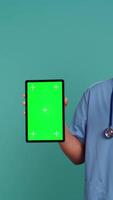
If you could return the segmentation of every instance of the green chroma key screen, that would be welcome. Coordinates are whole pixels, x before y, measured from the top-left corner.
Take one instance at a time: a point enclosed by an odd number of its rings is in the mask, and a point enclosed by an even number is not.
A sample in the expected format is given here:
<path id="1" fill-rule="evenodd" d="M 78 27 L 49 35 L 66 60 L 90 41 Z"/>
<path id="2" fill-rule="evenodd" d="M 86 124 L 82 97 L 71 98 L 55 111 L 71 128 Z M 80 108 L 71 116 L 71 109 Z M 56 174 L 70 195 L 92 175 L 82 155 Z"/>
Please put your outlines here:
<path id="1" fill-rule="evenodd" d="M 58 141 L 64 141 L 64 130 L 65 126 L 64 117 L 64 80 L 62 79 L 60 79 L 55 80 L 27 80 L 25 81 L 26 103 L 26 141 L 29 142 L 38 142 L 42 141 L 44 142 L 51 141 L 49 142 Z"/>

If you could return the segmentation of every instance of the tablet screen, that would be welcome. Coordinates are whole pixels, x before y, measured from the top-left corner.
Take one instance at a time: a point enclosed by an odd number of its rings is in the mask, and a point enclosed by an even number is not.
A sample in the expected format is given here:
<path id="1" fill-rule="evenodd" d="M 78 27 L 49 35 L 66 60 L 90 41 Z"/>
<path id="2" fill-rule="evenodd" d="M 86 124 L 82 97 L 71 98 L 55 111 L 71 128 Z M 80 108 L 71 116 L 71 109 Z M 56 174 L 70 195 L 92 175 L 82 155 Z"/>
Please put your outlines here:
<path id="1" fill-rule="evenodd" d="M 64 141 L 64 124 L 65 126 L 64 119 L 64 80 L 60 79 L 61 80 L 27 80 L 25 81 L 26 99 L 26 141 L 28 142 L 53 141 Z"/>

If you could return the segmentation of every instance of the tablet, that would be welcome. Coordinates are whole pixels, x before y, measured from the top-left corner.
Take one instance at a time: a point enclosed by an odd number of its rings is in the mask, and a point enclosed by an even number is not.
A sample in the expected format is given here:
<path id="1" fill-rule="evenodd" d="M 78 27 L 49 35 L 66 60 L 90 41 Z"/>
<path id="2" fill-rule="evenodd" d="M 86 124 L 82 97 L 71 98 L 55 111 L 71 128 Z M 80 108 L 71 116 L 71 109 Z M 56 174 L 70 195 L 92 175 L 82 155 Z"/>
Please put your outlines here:
<path id="1" fill-rule="evenodd" d="M 25 83 L 25 97 L 26 103 L 25 107 L 26 115 L 26 142 L 52 142 L 63 141 L 65 140 L 64 136 L 66 135 L 64 133 L 65 129 L 64 108 L 64 80 L 62 79 L 57 79 L 53 80 L 26 80 Z"/>

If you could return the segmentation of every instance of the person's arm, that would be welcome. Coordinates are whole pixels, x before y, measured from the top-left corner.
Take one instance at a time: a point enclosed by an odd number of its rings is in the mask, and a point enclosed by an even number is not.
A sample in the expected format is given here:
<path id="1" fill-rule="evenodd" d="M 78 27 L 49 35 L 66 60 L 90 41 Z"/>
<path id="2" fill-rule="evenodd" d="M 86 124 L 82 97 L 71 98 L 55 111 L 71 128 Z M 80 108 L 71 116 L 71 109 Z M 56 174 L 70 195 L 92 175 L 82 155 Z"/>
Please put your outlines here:
<path id="1" fill-rule="evenodd" d="M 74 164 L 79 164 L 83 163 L 85 158 L 84 159 L 85 155 L 84 157 L 85 153 L 85 147 L 84 143 L 82 143 L 78 140 L 80 139 L 78 139 L 70 133 L 70 131 L 66 125 L 65 126 L 65 141 L 63 142 L 59 142 L 59 144 L 61 148 L 65 154 Z"/>
<path id="2" fill-rule="evenodd" d="M 83 94 L 75 109 L 73 117 L 69 128 L 68 128 L 65 123 L 65 141 L 63 142 L 59 142 L 59 144 L 61 148 L 63 151 L 74 164 L 81 164 L 85 162 L 85 147 L 86 143 L 85 142 L 87 131 L 87 126 L 88 108 L 88 104 L 90 91 L 89 88 L 83 93 Z M 65 105 L 67 105 L 66 99 L 65 101 Z"/>

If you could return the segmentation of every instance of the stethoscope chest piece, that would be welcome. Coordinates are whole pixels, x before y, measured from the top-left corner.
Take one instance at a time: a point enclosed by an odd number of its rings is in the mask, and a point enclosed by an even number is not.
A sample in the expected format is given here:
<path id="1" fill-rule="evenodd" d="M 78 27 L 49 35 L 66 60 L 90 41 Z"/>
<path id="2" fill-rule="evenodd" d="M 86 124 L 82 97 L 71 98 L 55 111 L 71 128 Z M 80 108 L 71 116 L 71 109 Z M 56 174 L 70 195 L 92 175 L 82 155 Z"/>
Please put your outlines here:
<path id="1" fill-rule="evenodd" d="M 110 138 L 113 137 L 113 129 L 111 128 L 107 128 L 106 130 L 105 128 L 104 134 L 106 138 Z"/>

